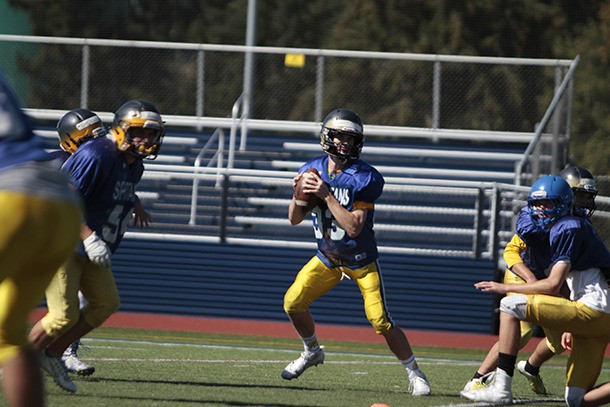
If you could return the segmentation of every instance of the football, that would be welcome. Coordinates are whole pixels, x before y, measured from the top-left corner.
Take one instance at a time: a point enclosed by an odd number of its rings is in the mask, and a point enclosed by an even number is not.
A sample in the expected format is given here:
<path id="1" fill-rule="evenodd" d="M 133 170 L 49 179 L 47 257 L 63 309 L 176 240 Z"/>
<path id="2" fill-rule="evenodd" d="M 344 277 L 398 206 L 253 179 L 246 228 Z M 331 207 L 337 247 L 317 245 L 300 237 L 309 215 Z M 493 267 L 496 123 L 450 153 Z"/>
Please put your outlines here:
<path id="1" fill-rule="evenodd" d="M 303 175 L 297 184 L 295 188 L 294 194 L 295 200 L 296 205 L 304 208 L 309 211 L 319 204 L 319 197 L 314 194 L 308 193 L 303 192 L 303 183 L 304 177 L 308 177 L 307 173 L 313 173 L 319 176 L 318 171 L 314 168 L 309 168 Z"/>

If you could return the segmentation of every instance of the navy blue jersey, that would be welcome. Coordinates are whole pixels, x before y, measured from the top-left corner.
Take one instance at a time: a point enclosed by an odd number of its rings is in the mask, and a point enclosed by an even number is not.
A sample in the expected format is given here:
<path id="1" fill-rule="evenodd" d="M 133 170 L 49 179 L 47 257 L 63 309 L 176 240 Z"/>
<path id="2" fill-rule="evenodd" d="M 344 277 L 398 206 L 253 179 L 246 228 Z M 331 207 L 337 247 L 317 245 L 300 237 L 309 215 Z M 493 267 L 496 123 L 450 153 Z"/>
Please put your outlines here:
<path id="1" fill-rule="evenodd" d="M 21 103 L 8 83 L 0 72 L 0 170 L 12 166 L 31 161 L 48 161 L 53 159 L 44 149 L 42 142 L 38 137 L 34 135 L 30 118 L 21 110 Z"/>
<path id="2" fill-rule="evenodd" d="M 545 272 L 551 263 L 551 251 L 548 231 L 534 224 L 529 211 L 529 207 L 525 206 L 520 212 L 516 224 L 516 234 L 525 242 L 527 247 L 525 251 L 521 253 L 521 257 L 526 265 L 539 280 L 546 277 Z"/>
<path id="3" fill-rule="evenodd" d="M 73 185 L 80 191 L 85 203 L 85 223 L 105 241 L 114 253 L 121 240 L 126 228 L 133 205 L 135 188 L 142 176 L 144 169 L 141 160 L 137 160 L 129 166 L 123 153 L 119 150 L 114 142 L 104 137 L 100 137 L 89 141 L 78 148 L 74 154 L 68 158 L 62 168 L 68 175 Z M 82 244 L 78 251 L 85 256 Z"/>
<path id="4" fill-rule="evenodd" d="M 340 172 L 331 177 L 328 172 L 328 156 L 323 156 L 313 159 L 304 164 L 298 172 L 302 172 L 314 167 L 319 173 L 321 178 L 328 186 L 330 191 L 341 205 L 348 211 L 361 208 L 367 210 L 366 221 L 360 234 L 352 239 L 338 224 L 324 202 L 312 210 L 314 232 L 318 247 L 317 255 L 328 267 L 339 266 L 347 266 L 351 268 L 358 268 L 375 261 L 378 257 L 378 251 L 373 229 L 374 219 L 374 203 L 381 194 L 384 186 L 384 180 L 380 173 L 373 167 L 359 159 L 352 162 Z"/>
<path id="5" fill-rule="evenodd" d="M 61 150 L 55 150 L 50 152 L 49 154 L 53 156 L 56 159 L 63 164 L 71 155 L 69 152 L 59 149 Z"/>
<path id="6" fill-rule="evenodd" d="M 610 267 L 610 253 L 602 240 L 597 233 L 588 219 L 582 218 L 571 215 L 562 218 L 550 229 L 550 241 L 552 253 L 552 264 L 562 260 L 571 262 L 571 267 L 572 271 L 582 271 L 594 268 L 606 269 Z"/>

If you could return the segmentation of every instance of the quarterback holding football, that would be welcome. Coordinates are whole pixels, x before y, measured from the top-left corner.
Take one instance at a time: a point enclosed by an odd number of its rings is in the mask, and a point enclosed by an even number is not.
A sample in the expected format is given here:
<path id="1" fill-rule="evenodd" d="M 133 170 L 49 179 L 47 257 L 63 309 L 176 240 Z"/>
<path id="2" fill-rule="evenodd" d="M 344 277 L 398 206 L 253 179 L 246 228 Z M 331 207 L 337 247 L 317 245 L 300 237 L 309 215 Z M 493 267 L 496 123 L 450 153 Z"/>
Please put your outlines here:
<path id="1" fill-rule="evenodd" d="M 320 134 L 320 143 L 325 154 L 306 162 L 293 179 L 294 195 L 289 207 L 288 217 L 291 224 L 296 225 L 302 222 L 311 210 L 314 233 L 318 248 L 317 252 L 307 264 L 303 266 L 284 298 L 284 309 L 304 343 L 304 352 L 283 370 L 282 378 L 289 380 L 299 377 L 307 368 L 324 363 L 325 355 L 316 337 L 314 319 L 308 308 L 315 300 L 332 289 L 346 276 L 357 284 L 363 296 L 366 316 L 378 334 L 384 336 L 389 348 L 405 367 L 410 381 L 412 396 L 425 396 L 432 393 L 425 375 L 419 368 L 408 340 L 403 332 L 390 317 L 385 303 L 381 273 L 378 263 L 378 250 L 373 228 L 375 202 L 382 193 L 384 182 L 382 175 L 373 167 L 359 158 L 364 144 L 363 124 L 361 118 L 351 110 L 340 108 L 329 113 L 323 121 Z"/>

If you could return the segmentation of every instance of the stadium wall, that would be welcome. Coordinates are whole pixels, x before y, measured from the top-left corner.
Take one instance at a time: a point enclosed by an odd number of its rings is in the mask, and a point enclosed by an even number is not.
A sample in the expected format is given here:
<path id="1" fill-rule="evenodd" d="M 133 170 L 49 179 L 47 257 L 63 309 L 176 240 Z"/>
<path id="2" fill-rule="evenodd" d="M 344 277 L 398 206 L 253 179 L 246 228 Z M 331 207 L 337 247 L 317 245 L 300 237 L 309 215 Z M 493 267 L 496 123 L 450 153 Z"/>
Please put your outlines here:
<path id="1" fill-rule="evenodd" d="M 314 254 L 314 250 L 289 248 L 178 241 L 157 241 L 127 236 L 113 257 L 113 267 L 122 302 L 121 311 L 222 318 L 235 318 L 272 321 L 287 321 L 283 310 L 283 296 L 299 269 Z M 393 319 L 405 329 L 491 334 L 494 328 L 494 296 L 477 292 L 473 287 L 473 282 L 494 278 L 495 266 L 491 260 L 476 260 L 396 254 L 381 254 L 380 263 L 384 279 L 387 303 Z M 358 326 L 368 325 L 362 306 L 362 301 L 355 282 L 345 279 L 333 290 L 314 303 L 311 309 L 318 323 Z"/>

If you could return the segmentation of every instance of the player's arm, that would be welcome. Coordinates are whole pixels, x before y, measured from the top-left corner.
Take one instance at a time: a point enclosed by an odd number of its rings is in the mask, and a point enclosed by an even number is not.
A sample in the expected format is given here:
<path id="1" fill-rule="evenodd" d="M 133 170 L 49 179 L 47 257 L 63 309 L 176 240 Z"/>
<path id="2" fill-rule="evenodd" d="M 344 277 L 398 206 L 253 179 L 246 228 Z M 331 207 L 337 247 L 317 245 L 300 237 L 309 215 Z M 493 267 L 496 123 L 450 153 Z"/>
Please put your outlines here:
<path id="1" fill-rule="evenodd" d="M 475 284 L 475 288 L 485 292 L 490 292 L 504 294 L 508 292 L 526 294 L 545 294 L 554 295 L 558 294 L 571 268 L 571 263 L 568 261 L 557 261 L 552 267 L 549 275 L 547 278 L 533 282 L 524 284 L 505 284 L 492 281 L 483 281 Z"/>
<path id="2" fill-rule="evenodd" d="M 360 234 L 365 223 L 367 212 L 366 208 L 356 206 L 353 211 L 349 211 L 341 205 L 330 191 L 327 186 L 318 175 L 312 173 L 312 176 L 305 178 L 304 185 L 304 192 L 312 193 L 316 195 L 325 202 L 328 208 L 331 212 L 335 220 L 344 231 L 353 239 Z"/>
<path id="3" fill-rule="evenodd" d="M 521 255 L 527 248 L 526 244 L 516 233 L 507 244 L 504 251 L 503 256 L 509 270 L 510 270 L 525 281 L 530 282 L 537 281 L 537 278 L 525 264 L 522 259 Z"/>
<path id="4" fill-rule="evenodd" d="M 294 194 L 289 206 L 288 214 L 288 218 L 291 225 L 297 225 L 301 223 L 304 219 L 307 213 L 304 207 L 297 205 L 296 200 Z M 302 177 L 302 173 L 298 173 L 293 179 L 293 190 L 296 190 L 297 184 Z"/>

